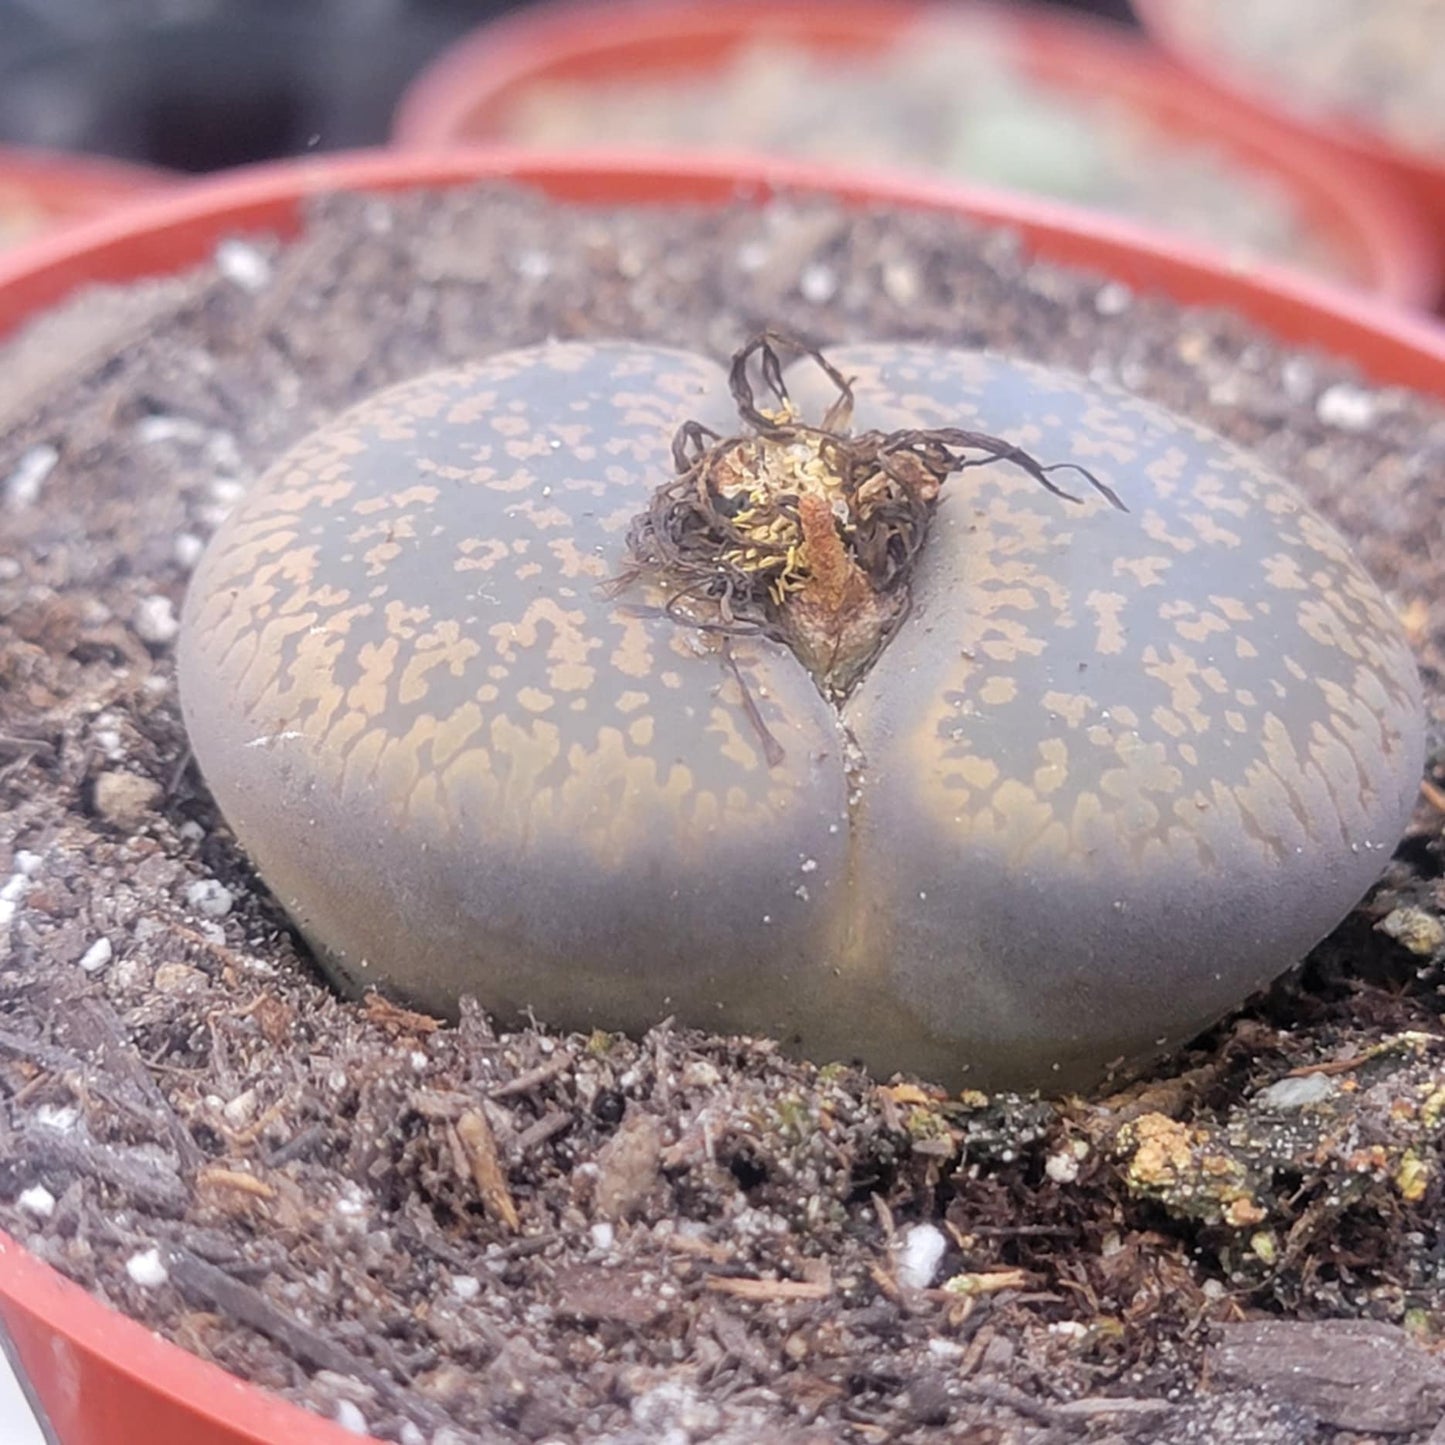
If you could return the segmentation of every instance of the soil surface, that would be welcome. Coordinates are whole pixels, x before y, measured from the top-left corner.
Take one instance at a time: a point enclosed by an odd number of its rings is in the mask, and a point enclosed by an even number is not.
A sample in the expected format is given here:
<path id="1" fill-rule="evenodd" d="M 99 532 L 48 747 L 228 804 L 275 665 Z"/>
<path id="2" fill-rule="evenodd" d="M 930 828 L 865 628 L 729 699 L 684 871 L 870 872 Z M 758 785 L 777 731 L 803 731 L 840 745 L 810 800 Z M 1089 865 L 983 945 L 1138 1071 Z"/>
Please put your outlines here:
<path id="1" fill-rule="evenodd" d="M 506 188 L 391 200 L 337 197 L 318 204 L 303 242 L 236 239 L 193 275 L 82 298 L 0 352 L 0 1224 L 98 1296 L 194 1351 L 357 1430 L 409 1445 L 489 1441 L 890 1441 L 1426 1441 L 1445 1407 L 1442 1175 L 1445 742 L 1445 409 L 1406 392 L 1371 388 L 1335 360 L 1285 351 L 1237 319 L 1134 295 L 1116 282 L 1028 261 L 1013 237 L 935 217 L 844 213 L 816 201 L 716 212 L 577 212 Z M 1419 812 L 1381 887 L 1295 972 L 1145 1081 L 1103 1100 L 946 1096 L 924 1082 L 787 1062 L 769 1042 L 659 1028 L 643 1040 L 495 1031 L 475 1008 L 450 1028 L 382 1001 L 340 1002 L 320 981 L 216 813 L 186 751 L 170 661 L 179 601 L 207 534 L 278 451 L 351 401 L 415 372 L 548 337 L 635 337 L 727 355 L 767 324 L 820 344 L 901 337 L 994 347 L 1119 382 L 1257 449 L 1341 526 L 1394 599 L 1426 673 L 1433 750 Z"/>

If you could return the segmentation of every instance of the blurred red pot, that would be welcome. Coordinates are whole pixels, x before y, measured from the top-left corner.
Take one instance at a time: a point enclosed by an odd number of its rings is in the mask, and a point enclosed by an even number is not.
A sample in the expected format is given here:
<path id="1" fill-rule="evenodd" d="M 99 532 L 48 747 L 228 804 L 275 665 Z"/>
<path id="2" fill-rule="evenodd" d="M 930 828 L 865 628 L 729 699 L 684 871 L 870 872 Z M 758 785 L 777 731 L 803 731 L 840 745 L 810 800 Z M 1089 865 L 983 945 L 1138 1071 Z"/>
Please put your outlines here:
<path id="1" fill-rule="evenodd" d="M 94 217 L 130 200 L 173 184 L 175 179 L 165 171 L 94 157 L 33 149 L 0 147 L 0 246 L 8 246 L 60 223 Z"/>
<path id="2" fill-rule="evenodd" d="M 820 55 L 867 59 L 889 51 L 924 17 L 942 13 L 939 6 L 894 0 L 545 0 L 478 28 L 441 55 L 407 90 L 395 115 L 393 140 L 409 148 L 508 142 L 508 118 L 522 98 L 542 85 L 598 85 L 675 80 L 682 84 L 722 73 L 741 56 L 766 43 Z M 1046 10 L 969 0 L 947 7 L 951 23 L 979 22 L 1005 41 L 1022 72 L 1043 90 L 1093 105 L 1109 99 L 1163 138 L 1197 153 L 1205 148 L 1288 199 L 1301 227 L 1335 262 L 1342 280 L 1406 305 L 1430 306 L 1440 293 L 1442 259 L 1424 224 L 1385 167 L 1369 159 L 1343 160 L 1338 151 L 1239 105 L 1139 43 L 1121 27 Z"/>
<path id="3" fill-rule="evenodd" d="M 1159 47 L 1240 116 L 1271 126 L 1337 158 L 1337 164 L 1369 167 L 1391 179 L 1398 190 L 1432 229 L 1437 256 L 1445 256 L 1445 159 L 1403 148 L 1386 134 L 1344 114 L 1326 116 L 1291 103 L 1287 77 L 1281 76 L 1279 85 L 1267 89 L 1232 70 L 1223 59 L 1202 48 L 1181 21 L 1178 0 L 1130 0 L 1140 20 Z"/>

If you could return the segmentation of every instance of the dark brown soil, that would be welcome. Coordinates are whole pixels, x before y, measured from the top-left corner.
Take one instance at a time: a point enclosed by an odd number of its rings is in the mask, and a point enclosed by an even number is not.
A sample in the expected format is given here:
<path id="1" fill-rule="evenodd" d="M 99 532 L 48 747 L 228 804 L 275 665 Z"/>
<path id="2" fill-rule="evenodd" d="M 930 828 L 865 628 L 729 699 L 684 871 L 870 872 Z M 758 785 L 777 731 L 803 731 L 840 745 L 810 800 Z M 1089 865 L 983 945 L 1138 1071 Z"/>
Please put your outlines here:
<path id="1" fill-rule="evenodd" d="M 1231 316 L 1181 310 L 1087 275 L 1028 263 L 1011 237 L 931 217 L 846 216 L 817 202 L 717 213 L 575 213 L 508 190 L 434 197 L 326 200 L 302 244 L 248 243 L 186 279 L 78 302 L 0 355 L 0 1019 L 0 1225 L 98 1295 L 200 1354 L 354 1427 L 409 1445 L 488 1441 L 1335 1441 L 1424 1440 L 1444 1404 L 1430 1354 L 1445 1329 L 1442 977 L 1445 766 L 1445 409 L 1407 393 L 1370 389 L 1333 360 L 1285 352 Z M 1380 890 L 1299 970 L 1149 1081 L 1101 1102 L 943 1096 L 923 1085 L 786 1062 L 769 1043 L 659 1029 L 644 1040 L 494 1032 L 476 1010 L 450 1029 L 382 1002 L 340 1003 L 317 978 L 215 812 L 185 750 L 170 659 L 175 613 L 201 542 L 252 477 L 287 444 L 347 403 L 399 377 L 547 336 L 647 338 L 726 356 L 766 324 L 817 342 L 908 337 L 996 347 L 1116 380 L 1258 449 L 1353 536 L 1417 643 L 1430 692 L 1432 768 L 1416 821 Z M 1227 1331 L 1261 1313 L 1300 1323 L 1287 1337 Z M 1384 1335 L 1320 1334 L 1325 1317 L 1379 1322 Z M 1314 1375 L 1339 1357 L 1359 1387 L 1324 1389 Z M 1280 1370 L 1296 1348 L 1317 1370 Z"/>

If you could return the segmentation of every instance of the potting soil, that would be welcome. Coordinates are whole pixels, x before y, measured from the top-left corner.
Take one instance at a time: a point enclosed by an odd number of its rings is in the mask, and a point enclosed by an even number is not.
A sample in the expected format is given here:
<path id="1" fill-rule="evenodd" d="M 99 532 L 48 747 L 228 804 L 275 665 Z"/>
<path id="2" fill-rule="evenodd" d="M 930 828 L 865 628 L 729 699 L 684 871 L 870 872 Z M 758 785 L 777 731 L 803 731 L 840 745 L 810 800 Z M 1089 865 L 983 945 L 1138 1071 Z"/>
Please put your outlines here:
<path id="1" fill-rule="evenodd" d="M 922 214 L 848 213 L 814 200 L 713 210 L 576 211 L 507 187 L 318 202 L 301 242 L 239 236 L 185 277 L 77 298 L 0 353 L 0 1228 L 101 1298 L 195 1353 L 350 1427 L 392 1442 L 967 1442 L 1426 1441 L 1445 1406 L 1434 1348 L 1445 1322 L 1440 1250 L 1445 1034 L 1440 1025 L 1445 853 L 1445 409 L 1415 394 L 1367 385 L 1342 361 L 1283 349 L 1239 319 L 1134 294 L 1117 282 L 1028 260 L 1014 236 Z M 346 1003 L 322 983 L 220 819 L 186 751 L 171 662 L 178 606 L 206 536 L 283 447 L 361 396 L 416 372 L 551 337 L 636 337 L 726 356 L 768 324 L 821 344 L 903 337 L 1001 349 L 1112 381 L 1210 424 L 1292 478 L 1349 536 L 1394 599 L 1426 673 L 1433 746 L 1419 812 L 1382 885 L 1300 968 L 1147 1079 L 1092 1102 L 965 1094 L 785 1060 L 774 1043 L 660 1027 L 643 1039 L 498 1030 L 473 1006 L 453 1028 L 374 997 Z"/>

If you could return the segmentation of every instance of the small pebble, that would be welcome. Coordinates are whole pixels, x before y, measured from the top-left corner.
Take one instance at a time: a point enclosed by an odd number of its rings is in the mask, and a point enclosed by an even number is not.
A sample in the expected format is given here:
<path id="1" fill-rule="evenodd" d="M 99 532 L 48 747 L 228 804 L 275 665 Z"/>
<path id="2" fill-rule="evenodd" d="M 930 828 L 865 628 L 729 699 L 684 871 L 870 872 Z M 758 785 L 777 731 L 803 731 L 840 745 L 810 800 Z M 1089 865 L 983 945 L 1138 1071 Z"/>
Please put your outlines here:
<path id="1" fill-rule="evenodd" d="M 1003 1334 L 996 1334 L 989 1342 L 977 1367 L 979 1373 L 985 1376 L 992 1374 L 1001 1375 L 1005 1373 L 1012 1362 L 1017 1351 L 1013 1341 Z"/>
<path id="2" fill-rule="evenodd" d="M 1445 923 L 1440 918 L 1416 906 L 1398 907 L 1375 925 L 1377 929 L 1417 956 L 1429 958 L 1445 949 Z"/>
<path id="3" fill-rule="evenodd" d="M 1298 404 L 1308 400 L 1312 394 L 1316 383 L 1315 366 L 1304 357 L 1291 357 L 1282 362 L 1280 374 L 1282 386 L 1290 399 Z"/>
<path id="4" fill-rule="evenodd" d="M 1130 287 L 1121 282 L 1111 281 L 1100 287 L 1094 298 L 1095 311 L 1100 315 L 1107 317 L 1117 316 L 1127 311 L 1133 300 L 1133 293 Z"/>
<path id="5" fill-rule="evenodd" d="M 552 261 L 545 252 L 535 249 L 528 249 L 519 253 L 514 261 L 514 267 L 518 275 L 527 280 L 537 282 L 546 280 L 552 273 Z"/>
<path id="6" fill-rule="evenodd" d="M 206 977 L 202 971 L 184 963 L 169 962 L 158 965 L 153 980 L 153 986 L 159 993 L 174 994 L 190 992 L 204 985 Z"/>
<path id="7" fill-rule="evenodd" d="M 351 1433 L 362 1436 L 367 1434 L 368 1428 L 365 1416 L 358 1406 L 348 1400 L 339 1400 L 336 1405 L 334 1418 L 341 1427 Z"/>
<path id="8" fill-rule="evenodd" d="M 1267 1108 L 1283 1111 L 1303 1108 L 1326 1100 L 1336 1092 L 1337 1086 L 1332 1078 L 1322 1073 L 1312 1073 L 1301 1076 L 1282 1078 L 1260 1092 L 1258 1102 Z"/>
<path id="9" fill-rule="evenodd" d="M 131 1256 L 126 1262 L 125 1269 L 132 1281 L 142 1288 L 157 1288 L 166 1283 L 168 1279 L 168 1271 L 160 1256 L 159 1250 L 154 1247 Z"/>
<path id="10" fill-rule="evenodd" d="M 1045 1162 L 1045 1173 L 1053 1181 L 1061 1184 L 1077 1181 L 1079 1170 L 1079 1162 L 1073 1153 L 1068 1151 L 1050 1155 Z"/>
<path id="11" fill-rule="evenodd" d="M 682 1070 L 681 1081 L 684 1086 L 689 1088 L 712 1089 L 721 1084 L 721 1075 L 717 1069 L 710 1061 L 703 1059 L 689 1060 Z"/>
<path id="12" fill-rule="evenodd" d="M 245 1126 L 255 1116 L 256 1096 L 254 1089 L 248 1088 L 224 1103 L 221 1112 L 228 1124 L 238 1128 Z"/>
<path id="13" fill-rule="evenodd" d="M 595 1249 L 605 1252 L 611 1249 L 615 1241 L 615 1229 L 611 1223 L 603 1221 L 592 1224 L 589 1232 L 592 1245 Z"/>
<path id="14" fill-rule="evenodd" d="M 108 976 L 111 985 L 120 996 L 140 989 L 149 990 L 153 982 L 153 973 L 149 963 L 132 953 L 116 960 L 113 964 Z"/>
<path id="15" fill-rule="evenodd" d="M 221 918 L 229 914 L 234 902 L 232 892 L 213 878 L 192 883 L 186 890 L 186 902 L 208 918 Z"/>
<path id="16" fill-rule="evenodd" d="M 1315 402 L 1318 418 L 1327 425 L 1349 432 L 1363 432 L 1374 423 L 1377 413 L 1377 401 L 1372 393 L 1347 383 L 1338 383 L 1326 389 Z"/>
<path id="17" fill-rule="evenodd" d="M 738 249 L 736 256 L 736 262 L 740 270 L 749 274 L 758 272 L 766 265 L 769 257 L 769 248 L 759 241 L 750 241 L 742 244 Z"/>
<path id="18" fill-rule="evenodd" d="M 243 483 L 232 478 L 222 477 L 213 477 L 207 489 L 210 499 L 215 503 L 229 510 L 245 495 L 246 487 Z"/>
<path id="19" fill-rule="evenodd" d="M 16 1201 L 20 1208 L 38 1218 L 49 1218 L 53 1213 L 56 1201 L 52 1193 L 42 1185 L 36 1185 L 22 1191 Z"/>
<path id="20" fill-rule="evenodd" d="M 41 1104 L 34 1113 L 36 1122 L 45 1127 L 54 1129 L 58 1132 L 67 1133 L 74 1129 L 80 1118 L 79 1108 L 73 1105 Z"/>
<path id="21" fill-rule="evenodd" d="M 799 290 L 804 299 L 813 304 L 822 305 L 833 298 L 838 289 L 838 274 L 833 268 L 823 263 L 815 262 L 804 267 L 799 278 Z"/>
<path id="22" fill-rule="evenodd" d="M 108 938 L 102 937 L 94 942 L 81 957 L 78 964 L 82 971 L 89 974 L 97 973 L 104 969 L 113 957 L 113 948 Z"/>
<path id="23" fill-rule="evenodd" d="M 206 428 L 198 422 L 189 418 L 167 415 L 152 415 L 142 418 L 137 424 L 135 430 L 136 439 L 143 444 L 152 444 L 174 441 L 194 443 L 202 442 L 207 434 Z"/>
<path id="24" fill-rule="evenodd" d="M 245 486 L 237 478 L 245 468 L 239 445 L 234 435 L 227 431 L 213 431 L 207 433 L 203 450 L 207 465 L 218 474 L 217 480 L 232 486 Z"/>
<path id="25" fill-rule="evenodd" d="M 99 816 L 122 830 L 133 831 L 147 821 L 162 796 L 162 786 L 153 780 L 127 771 L 109 771 L 97 776 L 94 786 L 94 803 Z"/>
<path id="26" fill-rule="evenodd" d="M 365 1193 L 357 1186 L 353 1184 L 348 1186 L 348 1190 L 338 1196 L 334 1205 L 335 1212 L 342 1217 L 351 1218 L 360 1218 L 368 1212 L 369 1200 Z"/>
<path id="27" fill-rule="evenodd" d="M 232 238 L 219 243 L 214 254 L 216 268 L 223 278 L 246 291 L 255 293 L 264 289 L 271 279 L 273 268 L 265 254 L 248 242 Z"/>
<path id="28" fill-rule="evenodd" d="M 918 299 L 922 288 L 918 269 L 912 264 L 902 261 L 890 261 L 883 267 L 882 276 L 883 290 L 890 300 L 899 306 L 910 306 Z"/>
<path id="29" fill-rule="evenodd" d="M 0 929 L 6 928 L 12 923 L 22 901 L 30 886 L 29 881 L 22 872 L 17 871 L 0 888 Z"/>
<path id="30" fill-rule="evenodd" d="M 46 443 L 31 448 L 24 453 L 4 484 L 4 497 L 7 507 L 16 511 L 25 510 L 37 502 L 43 484 L 58 463 L 60 454 L 56 448 Z"/>
<path id="31" fill-rule="evenodd" d="M 932 1284 L 947 1248 L 947 1240 L 942 1231 L 932 1224 L 914 1224 L 904 1232 L 899 1246 L 896 1273 L 899 1284 L 909 1289 L 926 1289 Z"/>
<path id="32" fill-rule="evenodd" d="M 400 1428 L 398 1436 L 399 1445 L 426 1445 L 426 1438 L 422 1431 L 411 1421 L 404 1421 Z"/>
<path id="33" fill-rule="evenodd" d="M 136 609 L 133 620 L 134 630 L 144 643 L 157 647 L 168 646 L 177 636 L 180 626 L 173 604 L 169 598 L 158 594 L 153 594 L 142 599 Z"/>
<path id="34" fill-rule="evenodd" d="M 191 571 L 199 561 L 204 549 L 205 544 L 202 538 L 191 532 L 177 533 L 173 540 L 173 556 L 177 565 L 187 572 Z"/>
<path id="35" fill-rule="evenodd" d="M 451 1280 L 451 1290 L 456 1298 L 464 1302 L 469 1302 L 477 1298 L 481 1291 L 481 1283 L 476 1277 L 469 1275 L 454 1275 Z"/>
<path id="36" fill-rule="evenodd" d="M 628 1218 L 638 1213 L 659 1177 L 663 1137 L 661 1121 L 650 1115 L 630 1112 L 614 1134 L 598 1152 L 597 1161 L 599 1171 L 595 1188 L 596 1213 L 605 1219 L 616 1221 Z"/>

